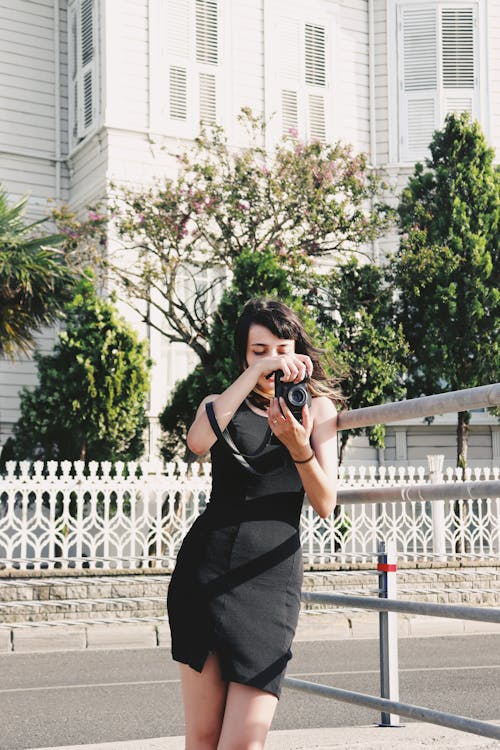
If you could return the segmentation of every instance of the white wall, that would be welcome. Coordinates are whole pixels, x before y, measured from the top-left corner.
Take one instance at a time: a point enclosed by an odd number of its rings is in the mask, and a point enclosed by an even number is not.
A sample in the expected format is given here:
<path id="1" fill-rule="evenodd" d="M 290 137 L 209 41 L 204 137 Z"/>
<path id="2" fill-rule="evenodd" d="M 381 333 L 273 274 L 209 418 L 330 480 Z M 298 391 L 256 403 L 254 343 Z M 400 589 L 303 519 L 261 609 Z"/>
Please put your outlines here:
<path id="1" fill-rule="evenodd" d="M 57 166 L 56 160 L 58 153 L 56 139 L 59 103 L 64 114 L 65 102 L 65 83 L 57 73 L 56 68 L 57 45 L 55 35 L 57 11 L 60 31 L 58 38 L 60 54 L 65 55 L 64 10 L 55 11 L 54 0 L 38 0 L 31 2 L 27 0 L 0 0 L 0 181 L 11 196 L 15 198 L 30 192 L 29 212 L 32 217 L 46 215 L 47 199 L 57 197 L 57 191 L 64 198 L 67 188 L 67 171 L 64 165 Z"/>

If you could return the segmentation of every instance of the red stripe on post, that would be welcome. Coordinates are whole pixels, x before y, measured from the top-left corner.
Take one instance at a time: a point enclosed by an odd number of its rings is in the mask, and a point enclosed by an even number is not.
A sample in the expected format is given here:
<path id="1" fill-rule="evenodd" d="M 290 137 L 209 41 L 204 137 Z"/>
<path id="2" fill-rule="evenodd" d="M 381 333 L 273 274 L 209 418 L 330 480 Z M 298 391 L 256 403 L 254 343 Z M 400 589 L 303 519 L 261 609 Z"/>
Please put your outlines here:
<path id="1" fill-rule="evenodd" d="M 377 570 L 384 572 L 396 572 L 397 570 L 397 564 L 378 563 L 377 568 Z"/>

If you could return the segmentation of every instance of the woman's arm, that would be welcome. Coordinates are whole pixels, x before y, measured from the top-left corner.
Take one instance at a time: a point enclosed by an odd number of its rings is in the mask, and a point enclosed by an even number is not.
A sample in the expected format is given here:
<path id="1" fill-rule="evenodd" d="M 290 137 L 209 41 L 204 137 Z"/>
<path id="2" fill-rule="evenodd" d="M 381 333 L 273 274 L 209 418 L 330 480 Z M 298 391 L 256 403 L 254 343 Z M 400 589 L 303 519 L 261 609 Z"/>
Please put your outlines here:
<path id="1" fill-rule="evenodd" d="M 216 441 L 216 437 L 211 428 L 205 410 L 206 401 L 215 401 L 214 407 L 217 420 L 221 430 L 225 429 L 240 405 L 256 385 L 260 376 L 269 374 L 277 370 L 282 370 L 284 374 L 283 380 L 293 381 L 302 380 L 306 372 L 311 375 L 312 369 L 312 362 L 308 356 L 294 353 L 285 355 L 264 357 L 247 368 L 222 394 L 209 396 L 203 400 L 198 409 L 195 419 L 188 432 L 187 440 L 188 448 L 197 455 L 204 455 Z"/>
<path id="2" fill-rule="evenodd" d="M 298 461 L 296 465 L 305 491 L 311 504 L 319 515 L 324 519 L 331 514 L 336 504 L 338 476 L 337 441 L 337 413 L 333 403 L 328 397 L 317 397 L 312 400 L 311 408 L 304 407 L 302 426 L 296 421 L 282 399 L 280 405 L 274 399 L 270 411 L 270 422 L 273 430 L 288 449 L 293 460 Z M 314 458 L 307 460 L 314 450 Z"/>

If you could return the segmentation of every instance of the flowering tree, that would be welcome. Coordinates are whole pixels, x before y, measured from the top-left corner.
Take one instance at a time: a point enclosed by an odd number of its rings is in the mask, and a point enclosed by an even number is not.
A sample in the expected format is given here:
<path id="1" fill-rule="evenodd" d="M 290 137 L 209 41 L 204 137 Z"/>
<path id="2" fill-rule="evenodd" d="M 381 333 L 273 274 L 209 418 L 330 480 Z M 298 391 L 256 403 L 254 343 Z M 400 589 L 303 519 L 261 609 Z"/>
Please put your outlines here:
<path id="1" fill-rule="evenodd" d="M 115 223 L 119 238 L 123 241 L 118 260 L 111 259 L 109 268 L 127 294 L 128 300 L 146 322 L 159 330 L 172 342 L 183 342 L 192 348 L 199 357 L 202 367 L 209 366 L 210 306 L 208 301 L 242 252 L 271 252 L 280 258 L 283 268 L 296 272 L 308 265 L 312 258 L 353 251 L 382 233 L 392 219 L 390 210 L 379 198 L 382 183 L 379 175 L 369 168 L 366 157 L 341 144 L 301 143 L 293 132 L 269 154 L 259 145 L 263 138 L 263 125 L 247 111 L 241 115 L 248 126 L 250 145 L 242 149 L 231 149 L 222 128 L 203 131 L 191 150 L 177 155 L 178 173 L 175 179 L 164 179 L 153 187 L 140 190 L 123 189 L 118 191 L 115 206 Z"/>

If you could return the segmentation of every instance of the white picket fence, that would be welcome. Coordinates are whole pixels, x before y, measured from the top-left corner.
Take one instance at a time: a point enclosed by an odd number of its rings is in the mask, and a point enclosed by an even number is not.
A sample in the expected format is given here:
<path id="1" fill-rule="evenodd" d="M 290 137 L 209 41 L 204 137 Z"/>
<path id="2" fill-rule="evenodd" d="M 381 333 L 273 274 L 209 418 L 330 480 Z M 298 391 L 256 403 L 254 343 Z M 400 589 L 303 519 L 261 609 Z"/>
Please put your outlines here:
<path id="1" fill-rule="evenodd" d="M 171 568 L 183 537 L 208 500 L 210 489 L 210 465 L 190 467 L 184 463 L 170 464 L 165 468 L 148 464 L 61 462 L 9 462 L 6 473 L 0 480 L 0 567 L 25 569 L 86 568 Z M 476 500 L 438 501 L 432 504 L 424 501 L 342 505 L 327 519 L 321 519 L 306 502 L 302 513 L 301 532 L 305 564 L 371 559 L 379 541 L 395 540 L 400 558 L 410 560 L 467 555 L 484 558 L 500 554 L 500 497 Z M 348 466 L 339 470 L 340 487 L 377 487 L 423 483 L 430 481 L 426 467 Z M 467 470 L 447 469 L 440 479 L 448 484 L 465 479 L 482 480 L 499 479 L 500 467 Z"/>

